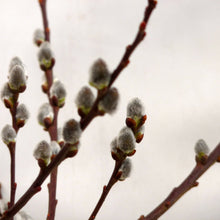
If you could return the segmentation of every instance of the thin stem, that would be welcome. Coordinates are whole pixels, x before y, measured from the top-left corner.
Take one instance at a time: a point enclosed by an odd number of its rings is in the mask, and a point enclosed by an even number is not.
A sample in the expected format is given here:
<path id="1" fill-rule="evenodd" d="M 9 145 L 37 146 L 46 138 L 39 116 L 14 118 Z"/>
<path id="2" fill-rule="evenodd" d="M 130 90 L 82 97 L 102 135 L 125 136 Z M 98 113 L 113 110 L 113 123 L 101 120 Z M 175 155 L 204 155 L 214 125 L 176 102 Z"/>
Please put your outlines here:
<path id="1" fill-rule="evenodd" d="M 41 9 L 42 14 L 43 22 L 45 37 L 46 41 L 50 41 L 50 31 L 47 17 L 47 13 L 46 6 L 47 0 L 39 0 L 39 4 Z"/>
<path id="2" fill-rule="evenodd" d="M 9 208 L 13 206 L 15 201 L 16 186 L 17 186 L 16 182 L 15 181 L 15 143 L 13 143 L 9 148 L 11 160 L 11 169 L 10 167 L 11 173 L 11 182 L 10 186 L 11 184 L 10 191 L 10 200 L 8 208 L 9 206 Z"/>
<path id="3" fill-rule="evenodd" d="M 48 166 L 43 169 L 41 169 L 39 174 L 35 180 L 29 188 L 23 195 L 14 205 L 14 206 L 7 210 L 0 219 L 1 220 L 7 220 L 11 217 L 15 215 L 19 210 L 23 208 L 28 201 L 38 192 L 41 190 L 41 186 L 42 184 L 54 168 L 55 168 L 65 159 L 67 154 L 69 150 L 69 146 L 67 145 L 66 145 L 60 150 L 59 154 L 57 154 Z"/>
<path id="4" fill-rule="evenodd" d="M 113 72 L 111 76 L 111 78 L 109 86 L 105 89 L 101 91 L 99 91 L 98 95 L 94 103 L 92 108 L 87 116 L 81 119 L 80 124 L 83 131 L 93 119 L 95 117 L 98 115 L 98 109 L 97 107 L 99 102 L 102 98 L 105 95 L 112 85 L 122 71 L 129 63 L 129 59 L 131 55 L 136 48 L 144 38 L 146 34 L 145 30 L 152 12 L 156 6 L 157 2 L 158 1 L 152 0 L 148 0 L 148 5 L 146 8 L 142 22 L 141 22 L 136 36 L 132 44 L 127 46 L 124 54 L 121 60 L 116 68 Z"/>
<path id="5" fill-rule="evenodd" d="M 8 205 L 8 209 L 9 208 L 13 206 L 15 202 L 15 198 L 16 190 L 17 186 L 15 178 L 16 166 L 16 142 L 14 143 L 10 143 L 8 146 L 8 147 L 10 154 L 10 201 Z M 10 111 L 12 119 L 12 126 L 14 129 L 16 133 L 18 133 L 19 127 L 17 126 L 16 117 L 17 108 L 18 102 L 17 102 L 19 95 L 19 93 L 15 93 L 13 96 L 13 105 L 11 109 L 10 107 Z M 13 218 L 10 219 L 13 220 Z"/>
<path id="6" fill-rule="evenodd" d="M 115 166 L 113 172 L 109 181 L 107 185 L 106 187 L 106 184 L 103 188 L 103 191 L 101 196 L 95 208 L 89 218 L 89 220 L 94 220 L 96 216 L 103 204 L 106 198 L 112 187 L 118 180 L 117 176 L 118 172 L 118 171 L 120 168 L 123 161 L 123 160 L 119 161 L 115 161 Z"/>
<path id="7" fill-rule="evenodd" d="M 188 191 L 194 187 L 199 185 L 197 181 L 202 174 L 203 174 L 219 159 L 220 155 L 220 142 L 216 147 L 211 153 L 208 157 L 205 163 L 203 164 L 198 161 L 195 167 L 186 179 L 177 187 L 172 190 L 172 191 L 164 201 L 159 205 L 150 213 L 146 216 L 142 216 L 138 219 L 141 220 L 156 220 L 161 216 L 177 201 Z"/>
<path id="8" fill-rule="evenodd" d="M 53 169 L 50 176 L 50 182 L 48 185 L 49 200 L 48 207 L 48 211 L 47 220 L 53 220 L 55 217 L 56 206 L 58 201 L 56 198 L 57 181 L 58 167 L 57 167 Z M 52 126 L 49 128 L 49 132 L 51 139 L 51 141 L 57 141 L 57 120 L 59 109 L 58 107 L 53 107 L 54 113 L 54 118 Z"/>
<path id="9" fill-rule="evenodd" d="M 54 219 L 55 217 L 56 206 L 58 201 L 56 198 L 57 179 L 57 175 L 58 169 L 56 166 L 56 169 L 55 167 L 51 173 L 50 178 L 50 183 L 48 185 L 49 198 L 48 213 L 47 220 Z"/>
<path id="10" fill-rule="evenodd" d="M 57 178 L 58 168 L 55 168 L 51 173 L 50 182 L 48 185 L 49 199 L 47 220 L 54 220 L 57 202 L 58 202 L 56 198 Z M 48 93 L 47 91 L 48 98 L 50 103 L 53 108 L 54 114 L 54 118 L 53 123 L 49 129 L 49 134 L 51 138 L 51 141 L 57 141 L 57 126 L 58 108 L 52 105 L 52 103 L 50 99 L 50 87 L 52 86 L 53 82 L 53 74 L 52 70 L 46 70 L 45 73 L 48 85 Z M 39 2 L 42 14 L 43 22 L 45 37 L 46 41 L 50 42 L 50 32 L 47 15 L 46 5 L 47 1 L 45 0 L 39 0 Z"/>

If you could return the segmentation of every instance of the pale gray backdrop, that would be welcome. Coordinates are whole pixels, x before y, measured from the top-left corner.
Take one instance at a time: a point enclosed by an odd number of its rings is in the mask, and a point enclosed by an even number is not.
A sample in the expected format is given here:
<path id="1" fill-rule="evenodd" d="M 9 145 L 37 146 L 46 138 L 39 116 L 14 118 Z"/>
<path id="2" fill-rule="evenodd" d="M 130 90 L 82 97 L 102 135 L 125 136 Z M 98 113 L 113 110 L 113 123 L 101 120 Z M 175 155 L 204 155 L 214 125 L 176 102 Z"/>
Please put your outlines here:
<path id="1" fill-rule="evenodd" d="M 219 62 L 220 56 L 220 0 L 159 0 L 158 5 L 151 18 L 147 31 L 147 36 L 131 57 L 129 66 L 122 73 L 115 84 L 121 95 L 118 111 L 113 115 L 95 119 L 83 133 L 80 151 L 76 157 L 65 162 L 59 167 L 57 220 L 84 220 L 88 218 L 100 195 L 103 185 L 106 184 L 115 164 L 110 155 L 109 144 L 124 124 L 127 102 L 133 97 L 140 97 L 145 104 L 148 117 L 144 140 L 137 148 L 137 153 L 132 157 L 133 171 L 130 178 L 115 185 L 98 215 L 97 220 L 137 219 L 141 214 L 147 214 L 167 196 L 169 192 L 187 176 L 195 164 L 194 157 L 194 144 L 200 138 L 204 138 L 212 150 L 220 141 L 220 66 Z M 54 70 L 55 75 L 66 85 L 68 93 L 65 107 L 60 111 L 59 124 L 72 117 L 79 119 L 74 102 L 77 91 L 88 82 L 88 70 L 94 60 L 100 57 L 106 60 L 111 71 L 115 68 L 124 52 L 125 46 L 133 40 L 142 17 L 147 0 L 119 0 L 115 1 L 105 0 L 48 0 L 48 9 L 52 46 L 57 60 Z M 48 136 L 38 124 L 36 118 L 38 107 L 47 100 L 40 87 L 42 75 L 36 57 L 37 49 L 32 42 L 33 31 L 43 25 L 37 0 L 0 0 L 0 25 L 1 29 L 0 58 L 1 88 L 7 78 L 8 66 L 11 58 L 17 54 L 25 64 L 28 80 L 27 91 L 20 96 L 20 101 L 28 105 L 31 115 L 27 125 L 19 131 L 17 142 L 17 199 L 33 181 L 39 170 L 37 163 L 32 155 L 33 150 L 38 142 L 43 139 L 49 140 Z M 167 220 L 219 220 L 220 188 L 220 168 L 217 163 L 199 181 L 199 187 L 190 191 L 169 211 L 160 219 Z M 33 198 L 24 209 L 36 220 L 45 219 L 47 208 L 47 181 L 42 187 L 42 191 Z M 1 141 L 0 154 L 0 179 L 4 188 L 4 195 L 8 198 L 9 172 L 9 156 L 7 147 Z M 11 123 L 9 112 L 0 104 L 0 130 L 7 123 Z"/>

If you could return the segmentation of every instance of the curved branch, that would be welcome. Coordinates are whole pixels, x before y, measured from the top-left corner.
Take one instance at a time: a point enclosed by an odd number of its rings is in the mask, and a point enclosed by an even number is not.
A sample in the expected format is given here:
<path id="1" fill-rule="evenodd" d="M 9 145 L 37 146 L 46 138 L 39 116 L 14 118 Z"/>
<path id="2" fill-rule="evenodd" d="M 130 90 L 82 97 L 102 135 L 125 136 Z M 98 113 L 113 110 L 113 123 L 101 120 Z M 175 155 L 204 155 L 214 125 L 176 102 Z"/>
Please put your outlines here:
<path id="1" fill-rule="evenodd" d="M 148 23 L 150 17 L 154 8 L 156 7 L 157 1 L 153 0 L 148 0 L 148 5 L 145 10 L 144 17 L 141 23 L 140 24 L 137 34 L 132 44 L 127 46 L 124 54 L 121 60 L 116 68 L 113 72 L 111 76 L 110 84 L 109 85 L 106 89 L 99 91 L 99 92 L 93 106 L 88 115 L 84 118 L 82 118 L 80 122 L 82 130 L 84 130 L 92 120 L 92 119 L 98 115 L 98 109 L 97 107 L 99 102 L 102 98 L 105 95 L 112 85 L 121 72 L 129 63 L 129 59 L 131 55 L 136 48 L 144 38 L 146 34 L 145 29 L 146 31 L 146 26 Z"/>
<path id="2" fill-rule="evenodd" d="M 172 190 L 172 191 L 164 201 L 159 205 L 150 213 L 146 216 L 142 216 L 138 219 L 141 220 L 156 220 L 161 216 L 176 202 L 188 191 L 192 188 L 198 186 L 198 182 L 197 181 L 201 175 L 205 173 L 215 162 L 219 160 L 220 154 L 220 142 L 216 147 L 211 153 L 208 157 L 204 164 L 198 161 L 195 167 L 186 179 L 177 187 Z"/>

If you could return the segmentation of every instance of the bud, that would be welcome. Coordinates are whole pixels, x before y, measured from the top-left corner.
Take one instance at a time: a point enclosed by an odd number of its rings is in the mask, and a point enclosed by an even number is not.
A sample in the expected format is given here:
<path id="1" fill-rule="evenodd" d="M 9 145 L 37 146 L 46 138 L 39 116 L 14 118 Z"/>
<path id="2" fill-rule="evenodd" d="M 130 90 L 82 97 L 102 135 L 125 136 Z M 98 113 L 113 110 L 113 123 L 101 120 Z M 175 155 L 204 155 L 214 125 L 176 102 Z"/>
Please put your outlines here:
<path id="1" fill-rule="evenodd" d="M 47 142 L 43 140 L 43 141 L 40 142 L 35 149 L 33 154 L 35 158 L 35 159 L 39 161 L 39 164 L 42 168 L 42 165 L 48 165 L 48 164 L 50 161 L 50 157 L 52 156 L 52 152 L 51 147 Z"/>
<path id="2" fill-rule="evenodd" d="M 60 146 L 62 146 L 64 143 L 63 134 L 63 130 L 60 126 L 60 128 L 58 128 L 57 135 L 57 139 Z"/>
<path id="3" fill-rule="evenodd" d="M 1 91 L 1 98 L 4 103 L 7 109 L 8 108 L 12 108 L 13 104 L 14 104 L 13 95 L 13 94 L 9 87 L 8 83 L 5 83 Z"/>
<path id="4" fill-rule="evenodd" d="M 102 59 L 97 59 L 99 60 L 95 61 L 91 68 L 90 73 L 90 77 L 89 81 L 90 85 L 100 90 L 107 87 L 109 85 L 110 79 L 110 74 L 106 64 Z"/>
<path id="5" fill-rule="evenodd" d="M 40 46 L 42 42 L 46 41 L 45 40 L 45 36 L 43 30 L 39 29 L 36 29 L 33 35 L 33 42 L 38 46 Z"/>
<path id="6" fill-rule="evenodd" d="M 58 154 L 60 150 L 60 146 L 59 145 L 56 141 L 52 141 L 51 143 L 51 147 L 52 155 L 57 155 Z"/>
<path id="7" fill-rule="evenodd" d="M 201 139 L 197 141 L 195 145 L 195 152 L 198 158 L 200 159 L 205 156 L 208 156 L 209 152 L 209 148 L 205 141 L 202 139 Z"/>
<path id="8" fill-rule="evenodd" d="M 123 161 L 123 162 L 119 170 L 120 173 L 121 171 L 121 174 L 119 180 L 122 181 L 126 179 L 126 178 L 130 176 L 131 169 L 132 167 L 131 160 L 127 158 Z"/>
<path id="9" fill-rule="evenodd" d="M 1 132 L 3 142 L 7 145 L 11 144 L 9 143 L 14 143 L 16 140 L 16 132 L 12 126 L 10 125 L 5 125 L 3 129 L 2 130 L 2 134 Z"/>
<path id="10" fill-rule="evenodd" d="M 136 124 L 140 124 L 139 123 L 141 119 L 145 114 L 144 106 L 143 105 L 140 99 L 136 98 L 132 99 L 129 103 L 127 107 L 127 117 L 132 119 L 135 120 Z"/>
<path id="11" fill-rule="evenodd" d="M 11 72 L 12 68 L 17 65 L 22 66 L 20 67 L 24 67 L 22 62 L 20 58 L 19 57 L 15 57 L 11 59 L 9 66 L 9 72 Z"/>
<path id="12" fill-rule="evenodd" d="M 50 89 L 50 96 L 52 100 L 54 105 L 60 107 L 61 107 L 65 104 L 66 90 L 63 83 L 62 84 L 59 80 L 55 80 L 52 85 Z"/>
<path id="13" fill-rule="evenodd" d="M 17 108 L 16 115 L 16 119 L 18 127 L 21 127 L 25 124 L 29 117 L 29 112 L 24 104 L 19 104 Z"/>
<path id="14" fill-rule="evenodd" d="M 125 159 L 127 155 L 124 154 L 118 147 L 117 138 L 114 138 L 110 145 L 111 147 L 111 154 L 113 159 L 117 161 L 120 161 Z"/>
<path id="15" fill-rule="evenodd" d="M 139 143 L 141 142 L 144 136 L 144 132 L 145 128 L 144 125 L 140 127 L 135 133 L 136 142 Z"/>
<path id="16" fill-rule="evenodd" d="M 40 65 L 42 68 L 43 69 L 48 69 L 52 68 L 54 64 L 53 57 L 54 57 L 53 53 L 51 49 L 50 43 L 47 41 L 44 42 L 40 45 L 38 54 L 38 58 Z"/>
<path id="17" fill-rule="evenodd" d="M 45 127 L 46 128 L 47 128 L 52 124 L 54 116 L 53 110 L 49 103 L 44 103 L 40 108 L 38 114 L 38 120 L 39 124 Z"/>
<path id="18" fill-rule="evenodd" d="M 24 69 L 21 65 L 15 65 L 11 70 L 9 73 L 9 79 L 8 84 L 11 90 L 15 91 L 16 92 L 23 92 L 26 88 L 26 80 L 27 78 L 25 74 Z"/>
<path id="19" fill-rule="evenodd" d="M 119 100 L 119 94 L 117 89 L 115 88 L 110 88 L 107 92 L 105 96 L 101 99 L 98 105 L 99 110 L 107 113 L 111 114 L 115 112 L 117 108 Z"/>
<path id="20" fill-rule="evenodd" d="M 95 98 L 92 91 L 88 86 L 83 86 L 85 87 L 82 87 L 80 91 L 79 91 L 77 96 L 75 102 L 78 108 L 79 109 L 86 115 L 88 114 L 90 110 L 93 105 Z"/>
<path id="21" fill-rule="evenodd" d="M 135 150 L 135 143 L 136 141 L 133 133 L 131 129 L 127 127 L 123 127 L 119 133 L 117 140 L 117 144 L 119 149 L 123 152 L 128 155 L 132 154 Z"/>
<path id="22" fill-rule="evenodd" d="M 78 142 L 81 135 L 82 131 L 80 127 L 80 125 L 76 120 L 72 119 L 71 119 L 65 123 L 63 129 L 63 137 L 65 142 L 69 144 L 74 144 Z"/>
<path id="23" fill-rule="evenodd" d="M 43 92 L 47 94 L 49 87 L 48 89 L 48 84 L 45 74 L 43 74 L 42 77 L 42 83 L 41 87 Z"/>

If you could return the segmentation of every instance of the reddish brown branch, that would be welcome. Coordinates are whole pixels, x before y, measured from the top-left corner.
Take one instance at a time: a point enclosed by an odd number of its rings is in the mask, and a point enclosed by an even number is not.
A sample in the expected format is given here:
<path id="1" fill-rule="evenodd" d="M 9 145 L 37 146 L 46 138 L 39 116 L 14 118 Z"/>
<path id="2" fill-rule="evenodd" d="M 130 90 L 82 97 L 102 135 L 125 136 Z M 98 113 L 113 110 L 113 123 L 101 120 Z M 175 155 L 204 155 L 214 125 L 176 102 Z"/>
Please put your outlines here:
<path id="1" fill-rule="evenodd" d="M 10 143 L 8 146 L 8 147 L 10 154 L 10 191 L 10 201 L 8 204 L 8 208 L 12 207 L 14 205 L 15 201 L 15 197 L 17 185 L 15 180 L 16 162 L 15 163 L 16 155 L 16 143 Z M 12 126 L 17 134 L 19 129 L 19 128 L 17 125 L 16 114 L 17 110 L 19 93 L 15 93 L 13 96 L 13 105 L 11 109 L 10 107 L 10 111 L 12 120 Z M 13 218 L 10 219 L 13 220 Z"/>
<path id="2" fill-rule="evenodd" d="M 45 39 L 46 41 L 50 41 L 50 31 L 48 22 L 47 13 L 46 6 L 47 0 L 39 0 L 39 4 L 41 9 L 43 21 L 44 31 L 45 35 Z"/>
<path id="3" fill-rule="evenodd" d="M 48 185 L 49 198 L 48 211 L 47 220 L 53 220 L 55 216 L 56 207 L 57 201 L 56 196 L 57 180 L 57 176 L 58 168 L 56 168 L 52 171 L 51 175 L 50 182 Z M 52 102 L 50 98 L 50 87 L 52 86 L 53 82 L 53 73 L 52 69 L 50 70 L 45 71 L 45 75 L 47 80 L 48 88 L 47 95 L 50 103 L 53 108 L 54 114 L 54 118 L 53 123 L 50 127 L 48 131 L 51 139 L 51 141 L 57 141 L 57 120 L 59 108 L 54 106 L 53 106 Z M 47 0 L 39 0 L 39 2 L 42 14 L 45 37 L 45 41 L 50 41 L 50 31 L 48 22 L 46 6 Z"/>
<path id="4" fill-rule="evenodd" d="M 151 15 L 154 8 L 156 7 L 157 1 L 153 0 L 148 0 L 148 5 L 146 8 L 142 22 L 141 22 L 136 36 L 132 44 L 127 46 L 124 54 L 120 62 L 116 68 L 112 73 L 110 83 L 107 89 L 104 90 L 99 92 L 95 102 L 91 110 L 87 116 L 83 118 L 80 122 L 82 130 L 84 130 L 93 119 L 95 117 L 98 115 L 98 109 L 97 107 L 99 102 L 104 95 L 105 95 L 112 85 L 123 69 L 128 65 L 130 56 L 136 48 L 144 38 L 146 34 L 145 29 L 146 31 L 146 26 L 148 23 L 150 16 Z"/>
<path id="5" fill-rule="evenodd" d="M 41 190 L 41 186 L 42 184 L 54 168 L 56 168 L 65 158 L 69 150 L 69 146 L 67 145 L 65 145 L 60 151 L 57 155 L 46 168 L 42 169 L 41 169 L 39 174 L 33 183 L 29 188 L 23 195 L 14 205 L 14 206 L 7 210 L 0 219 L 1 220 L 7 220 L 11 217 L 15 215 L 19 210 L 23 208 L 28 201 L 38 192 Z"/>
<path id="6" fill-rule="evenodd" d="M 57 167 L 51 172 L 50 179 L 50 183 L 48 185 L 49 198 L 48 213 L 47 220 L 54 219 L 55 217 L 56 206 L 58 201 L 57 202 L 56 196 L 57 180 L 57 174 L 58 170 Z"/>
<path id="7" fill-rule="evenodd" d="M 146 31 L 146 25 L 147 25 L 152 12 L 156 6 L 157 2 L 158 1 L 152 0 L 148 0 L 148 5 L 146 8 L 142 22 L 140 24 L 139 29 L 135 38 L 132 44 L 127 46 L 126 49 L 125 53 L 122 58 L 116 69 L 113 71 L 109 87 L 112 85 L 115 80 L 119 75 L 122 70 L 129 64 L 129 59 L 131 55 L 136 48 L 144 38 L 146 34 L 145 29 Z"/>
<path id="8" fill-rule="evenodd" d="M 118 171 L 120 168 L 123 161 L 115 161 L 115 167 L 113 171 L 112 175 L 107 185 L 106 187 L 106 184 L 103 188 L 103 191 L 101 196 L 97 204 L 90 217 L 89 216 L 89 220 L 94 220 L 96 216 L 103 204 L 106 198 L 112 187 L 118 180 L 117 176 L 118 172 Z"/>
<path id="9" fill-rule="evenodd" d="M 138 219 L 141 220 L 156 220 L 161 216 L 179 199 L 188 191 L 192 188 L 198 185 L 197 181 L 201 175 L 205 173 L 209 167 L 211 167 L 218 159 L 220 155 L 220 142 L 216 147 L 211 153 L 208 157 L 206 162 L 204 163 L 206 164 L 202 164 L 198 161 L 195 167 L 186 179 L 177 187 L 173 189 L 173 190 L 163 202 L 159 205 L 150 213 L 146 216 L 142 216 Z"/>

